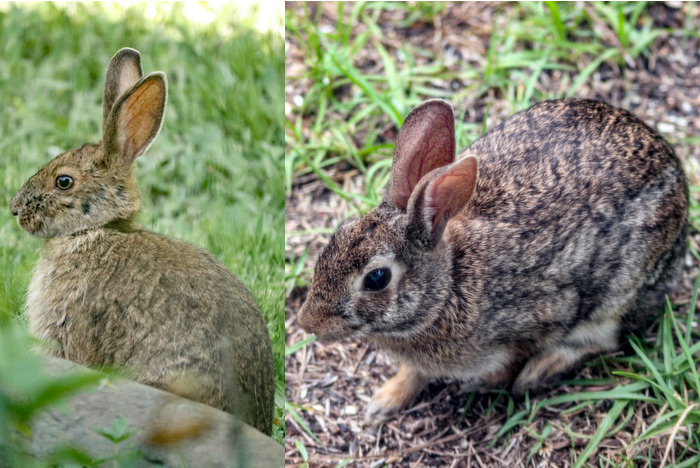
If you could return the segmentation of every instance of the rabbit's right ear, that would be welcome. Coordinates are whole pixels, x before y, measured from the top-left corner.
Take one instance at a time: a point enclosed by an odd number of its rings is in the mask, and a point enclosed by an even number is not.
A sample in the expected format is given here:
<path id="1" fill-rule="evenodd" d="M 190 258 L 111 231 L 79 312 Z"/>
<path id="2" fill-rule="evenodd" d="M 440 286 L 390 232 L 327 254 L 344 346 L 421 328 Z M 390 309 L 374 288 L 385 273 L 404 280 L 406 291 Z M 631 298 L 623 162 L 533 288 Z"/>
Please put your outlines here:
<path id="1" fill-rule="evenodd" d="M 450 105 L 442 100 L 435 99 L 426 101 L 412 110 L 405 120 L 398 137 L 391 172 L 388 194 L 391 199 L 398 208 L 405 212 L 412 192 L 423 176 L 435 169 L 452 163 L 455 157 L 454 114 Z"/>
<path id="2" fill-rule="evenodd" d="M 407 212 L 409 220 L 408 235 L 411 239 L 428 248 L 433 248 L 440 239 L 449 219 L 456 215 L 462 210 L 472 197 L 476 187 L 478 171 L 477 157 L 470 155 L 447 166 L 436 170 L 426 177 L 416 188 L 409 202 Z"/>
<path id="3" fill-rule="evenodd" d="M 103 106 L 103 131 L 110 113 L 117 99 L 141 79 L 143 74 L 139 52 L 131 48 L 122 48 L 113 56 L 109 63 L 106 74 L 104 91 Z"/>
<path id="4" fill-rule="evenodd" d="M 167 96 L 167 82 L 164 72 L 152 72 L 145 76 L 117 100 L 112 109 L 103 128 L 103 145 L 105 155 L 109 162 L 119 165 L 130 165 L 134 159 L 146 151 L 161 129 L 163 121 Z"/>

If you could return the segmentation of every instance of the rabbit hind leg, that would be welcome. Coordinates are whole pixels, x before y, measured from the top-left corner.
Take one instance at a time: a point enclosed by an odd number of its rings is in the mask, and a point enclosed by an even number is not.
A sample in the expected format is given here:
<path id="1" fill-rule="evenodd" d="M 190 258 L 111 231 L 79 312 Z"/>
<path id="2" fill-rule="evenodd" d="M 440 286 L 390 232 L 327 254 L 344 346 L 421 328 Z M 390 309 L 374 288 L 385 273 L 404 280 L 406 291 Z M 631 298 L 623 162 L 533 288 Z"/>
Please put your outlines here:
<path id="1" fill-rule="evenodd" d="M 224 394 L 221 380 L 218 375 L 203 372 L 193 368 L 184 368 L 180 366 L 167 364 L 162 367 L 155 366 L 147 369 L 140 374 L 135 376 L 137 381 L 142 383 L 203 404 L 219 409 L 224 409 Z M 228 409 L 229 412 L 234 412 Z"/>
<path id="2" fill-rule="evenodd" d="M 645 328 L 653 320 L 658 317 L 666 305 L 666 297 L 677 289 L 680 282 L 687 253 L 687 225 L 682 229 L 680 234 L 669 251 L 659 259 L 654 267 L 650 272 L 633 305 L 622 318 L 622 332 L 633 333 Z"/>
<path id="3" fill-rule="evenodd" d="M 598 323 L 581 324 L 561 342 L 531 357 L 520 372 L 513 385 L 513 392 L 522 393 L 527 389 L 537 388 L 563 374 L 588 357 L 613 350 L 618 347 L 619 325 L 616 320 L 612 319 Z"/>
<path id="4" fill-rule="evenodd" d="M 513 385 L 513 390 L 521 394 L 525 389 L 539 387 L 569 370 L 587 357 L 617 349 L 621 335 L 625 332 L 634 331 L 644 326 L 649 319 L 657 316 L 665 302 L 666 294 L 672 291 L 678 282 L 687 250 L 687 226 L 685 224 L 671 247 L 657 262 L 635 296 L 624 306 L 614 308 L 612 313 L 602 311 L 591 320 L 579 325 L 561 341 L 529 358 Z"/>

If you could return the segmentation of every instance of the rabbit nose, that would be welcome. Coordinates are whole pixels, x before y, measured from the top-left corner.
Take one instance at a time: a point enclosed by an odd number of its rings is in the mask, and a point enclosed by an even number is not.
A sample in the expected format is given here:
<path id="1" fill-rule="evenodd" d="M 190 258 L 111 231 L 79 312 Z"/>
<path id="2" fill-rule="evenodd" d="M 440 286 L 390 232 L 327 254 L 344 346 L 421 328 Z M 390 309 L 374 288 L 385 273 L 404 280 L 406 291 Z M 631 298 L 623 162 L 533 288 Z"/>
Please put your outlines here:
<path id="1" fill-rule="evenodd" d="M 11 212 L 14 216 L 18 216 L 20 210 L 19 208 L 21 203 L 19 198 L 18 195 L 20 194 L 16 194 L 11 200 L 10 205 Z"/>

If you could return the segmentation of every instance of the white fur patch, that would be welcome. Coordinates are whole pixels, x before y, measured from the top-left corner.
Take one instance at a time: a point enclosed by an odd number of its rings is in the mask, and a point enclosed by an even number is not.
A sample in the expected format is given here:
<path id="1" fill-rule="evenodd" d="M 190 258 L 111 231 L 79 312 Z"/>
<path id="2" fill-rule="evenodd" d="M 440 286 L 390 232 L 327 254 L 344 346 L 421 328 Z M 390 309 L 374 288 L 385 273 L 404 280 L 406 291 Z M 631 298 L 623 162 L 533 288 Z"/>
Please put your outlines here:
<path id="1" fill-rule="evenodd" d="M 568 336 L 566 341 L 573 343 L 580 343 L 596 347 L 600 346 L 604 349 L 613 349 L 617 347 L 617 337 L 619 325 L 619 317 L 613 317 L 600 321 L 586 322 L 581 324 L 574 328 Z"/>
<path id="2" fill-rule="evenodd" d="M 56 252 L 59 252 L 63 255 L 69 255 L 88 250 L 95 242 L 103 240 L 106 234 L 104 230 L 105 229 L 98 228 L 94 229 L 90 229 L 82 233 L 75 235 L 56 238 L 55 242 L 51 242 L 50 248 L 57 248 Z"/>

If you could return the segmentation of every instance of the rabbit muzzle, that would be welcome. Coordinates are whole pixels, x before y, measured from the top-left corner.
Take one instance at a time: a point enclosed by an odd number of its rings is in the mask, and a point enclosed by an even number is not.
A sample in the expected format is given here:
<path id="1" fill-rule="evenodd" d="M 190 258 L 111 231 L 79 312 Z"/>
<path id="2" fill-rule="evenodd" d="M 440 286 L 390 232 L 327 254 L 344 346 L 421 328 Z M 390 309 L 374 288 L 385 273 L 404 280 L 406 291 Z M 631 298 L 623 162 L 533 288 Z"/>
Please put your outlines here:
<path id="1" fill-rule="evenodd" d="M 37 206 L 41 201 L 40 197 L 27 197 L 24 190 L 20 190 L 11 200 L 10 207 L 12 213 L 17 219 L 18 223 L 24 230 L 33 235 L 35 235 L 43 229 L 43 223 L 40 216 L 38 214 Z"/>
<path id="2" fill-rule="evenodd" d="M 319 341 L 326 343 L 334 342 L 347 337 L 353 333 L 345 320 L 328 312 L 308 304 L 308 300 L 302 306 L 298 313 L 297 318 L 301 326 L 307 333 L 311 333 L 316 335 Z"/>
<path id="3" fill-rule="evenodd" d="M 15 217 L 19 215 L 21 209 L 19 197 L 20 193 L 18 193 L 11 199 L 10 208 L 11 212 L 14 217 L 15 215 Z"/>

